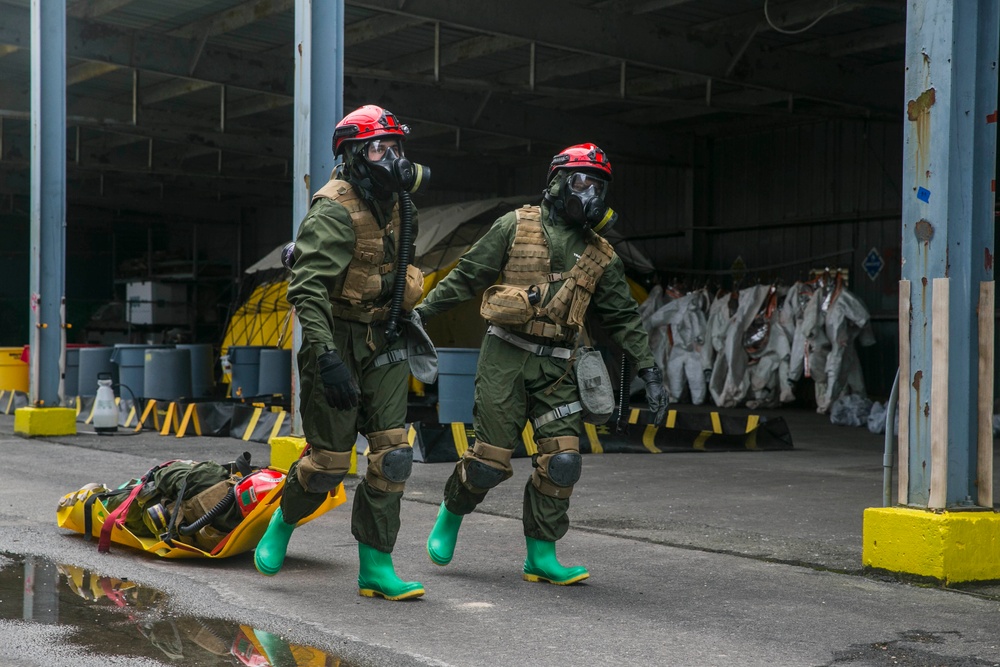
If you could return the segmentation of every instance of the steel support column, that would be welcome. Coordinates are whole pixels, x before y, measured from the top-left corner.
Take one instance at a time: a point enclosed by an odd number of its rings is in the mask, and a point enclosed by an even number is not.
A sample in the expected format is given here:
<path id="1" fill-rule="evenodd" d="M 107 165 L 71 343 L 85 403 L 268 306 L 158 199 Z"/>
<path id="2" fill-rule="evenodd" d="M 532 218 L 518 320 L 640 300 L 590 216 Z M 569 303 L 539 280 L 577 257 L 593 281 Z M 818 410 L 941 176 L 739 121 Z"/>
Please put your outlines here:
<path id="1" fill-rule="evenodd" d="M 30 282 L 29 317 L 31 335 L 30 400 L 34 406 L 56 407 L 60 405 L 60 360 L 62 353 L 61 305 L 65 284 L 66 152 L 66 27 L 65 0 L 31 0 L 31 126 Z"/>
<path id="2" fill-rule="evenodd" d="M 982 406 L 992 407 L 992 382 L 980 382 L 980 326 L 976 311 L 983 293 L 992 301 L 997 100 L 998 84 L 997 58 L 1000 11 L 995 0 L 912 0 L 907 3 L 902 232 L 900 427 L 900 503 L 914 508 L 947 509 L 971 508 L 977 505 L 977 442 L 980 438 L 978 413 Z M 992 326 L 982 335 L 992 337 Z"/>
<path id="3" fill-rule="evenodd" d="M 295 15 L 294 175 L 292 238 L 296 236 L 301 222 L 308 210 L 312 194 L 327 182 L 333 169 L 332 137 L 335 124 L 343 115 L 344 17 L 344 0 L 295 0 Z M 296 319 L 293 338 L 292 421 L 292 435 L 302 435 L 299 407 L 299 385 L 296 358 L 301 345 L 301 330 Z"/>

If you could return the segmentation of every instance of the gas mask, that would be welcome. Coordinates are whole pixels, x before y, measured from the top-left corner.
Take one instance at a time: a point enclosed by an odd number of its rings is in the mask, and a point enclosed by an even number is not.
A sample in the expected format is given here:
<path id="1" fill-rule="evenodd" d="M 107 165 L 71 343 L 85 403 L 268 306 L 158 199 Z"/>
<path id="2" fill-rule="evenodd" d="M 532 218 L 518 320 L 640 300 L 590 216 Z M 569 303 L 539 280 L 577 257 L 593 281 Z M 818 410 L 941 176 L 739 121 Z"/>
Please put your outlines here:
<path id="1" fill-rule="evenodd" d="M 405 159 L 402 145 L 397 139 L 375 139 L 362 144 L 355 159 L 363 164 L 377 193 L 384 195 L 402 191 L 413 193 L 430 178 L 430 169 Z"/>
<path id="2" fill-rule="evenodd" d="M 608 189 L 608 181 L 589 173 L 583 172 L 571 172 L 567 176 L 561 192 L 564 213 L 567 219 L 590 229 L 599 234 L 604 234 L 617 222 L 618 214 L 603 201 Z"/>

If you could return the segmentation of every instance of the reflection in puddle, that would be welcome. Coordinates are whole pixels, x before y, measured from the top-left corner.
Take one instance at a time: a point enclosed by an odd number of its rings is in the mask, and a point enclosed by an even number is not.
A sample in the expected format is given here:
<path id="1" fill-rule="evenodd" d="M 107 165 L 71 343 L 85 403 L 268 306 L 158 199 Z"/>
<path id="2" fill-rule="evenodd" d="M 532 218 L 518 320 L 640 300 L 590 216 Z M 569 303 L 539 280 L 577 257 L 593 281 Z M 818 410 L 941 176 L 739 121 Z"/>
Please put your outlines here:
<path id="1" fill-rule="evenodd" d="M 264 667 L 349 667 L 337 658 L 312 647 L 290 644 L 277 635 L 234 623 L 215 619 L 171 615 L 166 595 L 157 590 L 114 578 L 101 576 L 75 566 L 58 565 L 41 558 L 0 554 L 0 619 L 21 620 L 37 623 L 67 625 L 77 629 L 67 640 L 91 655 L 145 657 L 191 667 L 239 666 Z"/>

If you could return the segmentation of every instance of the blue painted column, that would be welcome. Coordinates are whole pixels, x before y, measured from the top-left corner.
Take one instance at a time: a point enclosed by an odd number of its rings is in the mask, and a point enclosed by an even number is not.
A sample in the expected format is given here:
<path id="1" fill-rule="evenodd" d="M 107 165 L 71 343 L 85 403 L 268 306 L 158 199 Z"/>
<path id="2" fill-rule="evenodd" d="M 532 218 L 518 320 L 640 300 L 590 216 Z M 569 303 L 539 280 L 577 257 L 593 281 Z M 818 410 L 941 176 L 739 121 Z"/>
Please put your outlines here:
<path id="1" fill-rule="evenodd" d="M 31 334 L 30 403 L 35 406 L 59 407 L 60 361 L 62 352 L 61 300 L 64 294 L 65 276 L 66 174 L 66 28 L 65 0 L 31 0 L 31 167 L 29 317 L 29 330 Z"/>
<path id="2" fill-rule="evenodd" d="M 903 505 L 935 509 L 967 509 L 977 506 L 977 453 L 979 405 L 992 405 L 992 382 L 979 382 L 980 368 L 978 305 L 982 294 L 988 294 L 992 305 L 997 104 L 1000 10 L 995 0 L 911 0 L 907 3 L 902 222 L 900 441 L 900 501 Z"/>
<path id="3" fill-rule="evenodd" d="M 344 0 L 295 0 L 295 85 L 294 114 L 294 161 L 292 239 L 296 236 L 301 222 L 308 210 L 311 196 L 328 181 L 334 165 L 332 138 L 335 125 L 343 115 L 344 19 Z M 292 434 L 300 437 L 302 433 L 299 406 L 299 387 L 297 357 L 302 341 L 300 327 L 296 318 L 293 337 Z"/>

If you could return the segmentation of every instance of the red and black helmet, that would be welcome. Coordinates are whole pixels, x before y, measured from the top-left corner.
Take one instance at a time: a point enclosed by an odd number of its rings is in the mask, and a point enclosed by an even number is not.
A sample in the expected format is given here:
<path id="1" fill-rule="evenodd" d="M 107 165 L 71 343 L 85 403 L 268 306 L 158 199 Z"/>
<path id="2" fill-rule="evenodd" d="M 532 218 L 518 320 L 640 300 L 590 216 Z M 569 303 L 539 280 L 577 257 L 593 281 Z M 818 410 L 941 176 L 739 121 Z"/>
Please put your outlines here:
<path id="1" fill-rule="evenodd" d="M 613 179 L 610 161 L 604 151 L 593 143 L 584 143 L 568 147 L 553 157 L 548 172 L 548 181 L 551 181 L 558 170 L 583 171 L 590 171 L 609 181 Z"/>
<path id="2" fill-rule="evenodd" d="M 334 155 L 338 155 L 342 151 L 345 142 L 360 141 L 387 136 L 395 136 L 403 139 L 410 129 L 405 125 L 400 124 L 393 113 L 376 105 L 365 105 L 347 114 L 336 126 L 333 136 L 333 145 Z"/>

